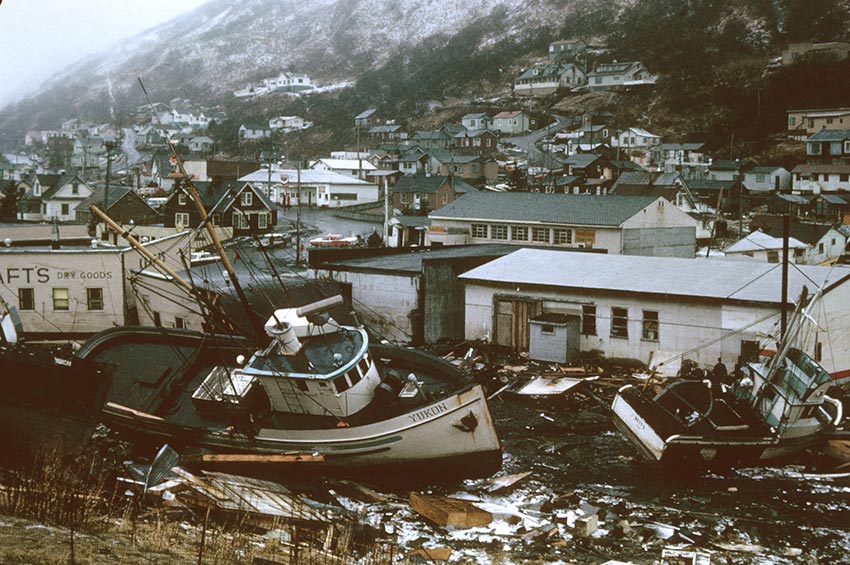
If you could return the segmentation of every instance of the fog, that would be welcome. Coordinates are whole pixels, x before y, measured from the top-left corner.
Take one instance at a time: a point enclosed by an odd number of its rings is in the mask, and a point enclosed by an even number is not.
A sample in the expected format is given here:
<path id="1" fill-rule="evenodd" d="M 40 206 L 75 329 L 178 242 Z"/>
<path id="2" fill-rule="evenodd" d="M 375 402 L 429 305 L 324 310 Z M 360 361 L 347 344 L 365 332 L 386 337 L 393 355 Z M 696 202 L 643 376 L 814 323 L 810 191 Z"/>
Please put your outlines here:
<path id="1" fill-rule="evenodd" d="M 4 78 L 0 82 L 0 107 L 33 93 L 41 83 L 67 66 L 87 56 L 114 46 L 119 50 L 126 48 L 120 42 L 210 1 L 208 0 L 145 0 L 140 2 L 129 0 L 0 0 L 0 69 Z"/>

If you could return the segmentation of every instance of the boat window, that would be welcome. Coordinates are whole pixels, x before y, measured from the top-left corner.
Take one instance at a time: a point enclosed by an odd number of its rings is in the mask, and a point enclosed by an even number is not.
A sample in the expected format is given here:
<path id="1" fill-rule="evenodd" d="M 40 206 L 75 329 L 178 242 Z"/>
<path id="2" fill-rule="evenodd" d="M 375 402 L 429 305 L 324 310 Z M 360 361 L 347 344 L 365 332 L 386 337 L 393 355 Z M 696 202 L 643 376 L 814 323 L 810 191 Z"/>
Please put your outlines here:
<path id="1" fill-rule="evenodd" d="M 333 380 L 333 383 L 338 393 L 341 393 L 349 389 L 350 387 L 345 375 L 342 375 Z"/>
<path id="2" fill-rule="evenodd" d="M 352 386 L 356 385 L 360 380 L 361 378 L 356 368 L 352 368 L 348 373 L 349 380 L 351 385 Z"/>

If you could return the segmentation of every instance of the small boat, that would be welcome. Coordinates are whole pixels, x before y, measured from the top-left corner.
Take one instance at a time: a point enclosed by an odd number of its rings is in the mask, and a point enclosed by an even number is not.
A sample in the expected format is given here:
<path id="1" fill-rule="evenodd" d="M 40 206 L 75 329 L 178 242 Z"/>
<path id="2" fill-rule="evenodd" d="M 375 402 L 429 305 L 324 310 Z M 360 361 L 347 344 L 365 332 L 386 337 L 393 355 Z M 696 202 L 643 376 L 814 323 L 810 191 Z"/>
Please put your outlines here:
<path id="1" fill-rule="evenodd" d="M 247 339 L 185 330 L 144 327 L 109 329 L 91 338 L 76 354 L 82 360 L 110 365 L 113 385 L 101 419 L 112 430 L 131 441 L 157 447 L 165 443 L 191 456 L 191 461 L 200 468 L 272 477 L 301 471 L 394 480 L 422 479 L 437 482 L 447 479 L 490 476 L 501 467 L 501 448 L 482 387 L 466 379 L 452 364 L 428 353 L 397 346 L 372 343 L 363 327 L 340 325 L 326 311 L 343 300 L 338 296 L 306 306 L 276 310 L 263 327 L 271 343 L 252 353 Z"/>
<path id="2" fill-rule="evenodd" d="M 807 448 L 822 444 L 843 418 L 842 403 L 826 394 L 832 387 L 839 386 L 850 379 L 833 379 L 814 359 L 793 345 L 807 316 L 804 292 L 776 354 L 767 361 L 745 365 L 731 386 L 700 379 L 678 378 L 658 390 L 627 385 L 620 389 L 612 404 L 615 425 L 646 460 L 674 466 L 752 466 L 794 454 Z"/>
<path id="3" fill-rule="evenodd" d="M 269 233 L 258 237 L 253 244 L 255 247 L 262 248 L 266 248 L 283 247 L 289 244 L 292 240 L 292 235 L 287 233 Z"/>
<path id="4" fill-rule="evenodd" d="M 352 247 L 362 245 L 362 238 L 359 236 L 344 236 L 341 234 L 336 234 L 330 233 L 326 235 L 309 240 L 310 245 L 316 247 Z"/>
<path id="5" fill-rule="evenodd" d="M 0 374 L 3 378 L 3 393 L 0 397 L 0 432 L 3 438 L 3 445 L 0 449 L 0 460 L 3 464 L 16 465 L 52 457 L 77 453 L 88 443 L 98 421 L 99 413 L 106 399 L 109 382 L 108 374 L 100 367 L 90 361 L 82 359 L 67 360 L 56 356 L 51 350 L 19 342 L 18 337 L 21 327 L 14 308 L 9 308 L 0 298 L 0 324 L 2 336 L 0 340 Z"/>

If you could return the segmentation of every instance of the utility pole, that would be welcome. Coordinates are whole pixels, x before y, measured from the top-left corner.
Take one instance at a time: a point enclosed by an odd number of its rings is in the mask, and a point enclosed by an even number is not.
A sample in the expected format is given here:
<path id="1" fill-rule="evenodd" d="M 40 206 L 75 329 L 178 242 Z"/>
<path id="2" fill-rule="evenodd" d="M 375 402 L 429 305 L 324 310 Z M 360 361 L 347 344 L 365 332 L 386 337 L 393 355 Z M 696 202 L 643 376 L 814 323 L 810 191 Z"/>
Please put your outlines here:
<path id="1" fill-rule="evenodd" d="M 104 145 L 106 147 L 107 155 L 106 172 L 104 194 L 103 210 L 108 214 L 109 208 L 109 187 L 111 179 L 111 151 L 115 146 L 114 142 L 105 142 Z M 108 226 L 105 222 L 102 238 L 104 240 L 108 240 Z M 116 242 L 117 240 L 117 232 L 116 234 Z"/>
<path id="2" fill-rule="evenodd" d="M 296 212 L 296 265 L 300 265 L 301 261 L 301 186 L 301 178 L 300 163 L 296 163 L 297 177 L 297 188 L 298 200 Z"/>

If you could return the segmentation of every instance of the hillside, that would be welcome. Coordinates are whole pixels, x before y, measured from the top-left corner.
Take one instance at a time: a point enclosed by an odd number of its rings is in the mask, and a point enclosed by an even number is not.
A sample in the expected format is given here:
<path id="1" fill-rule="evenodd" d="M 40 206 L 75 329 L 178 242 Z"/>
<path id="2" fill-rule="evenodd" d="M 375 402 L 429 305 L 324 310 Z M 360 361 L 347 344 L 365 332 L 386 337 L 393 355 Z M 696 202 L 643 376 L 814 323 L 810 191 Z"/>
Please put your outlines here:
<path id="1" fill-rule="evenodd" d="M 848 39 L 850 0 L 480 0 L 459 3 L 445 0 L 315 0 L 244 0 L 238 3 L 212 0 L 209 4 L 67 70 L 29 99 L 0 111 L 0 130 L 20 133 L 28 129 L 54 128 L 67 117 L 128 123 L 134 107 L 145 102 L 136 78 L 141 77 L 155 102 L 184 96 L 204 105 L 222 105 L 234 120 L 265 117 L 270 112 L 299 113 L 318 125 L 303 141 L 318 149 L 331 141 L 348 141 L 350 117 L 372 105 L 407 125 L 428 124 L 432 100 L 441 106 L 441 115 L 452 116 L 497 105 L 523 106 L 532 112 L 571 111 L 571 97 L 519 102 L 511 98 L 511 80 L 533 61 L 544 57 L 549 40 L 580 37 L 592 45 L 587 65 L 614 60 L 640 60 L 662 78 L 654 91 L 633 96 L 612 96 L 596 102 L 628 122 L 679 137 L 697 137 L 719 145 L 732 134 L 755 149 L 784 125 L 784 109 L 790 106 L 846 105 L 850 89 L 846 65 L 809 66 L 765 74 L 766 63 L 791 41 Z M 287 69 L 305 73 L 321 84 L 350 81 L 355 87 L 307 97 L 275 96 L 248 102 L 232 98 L 232 90 Z"/>

